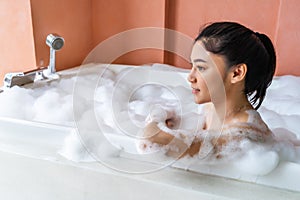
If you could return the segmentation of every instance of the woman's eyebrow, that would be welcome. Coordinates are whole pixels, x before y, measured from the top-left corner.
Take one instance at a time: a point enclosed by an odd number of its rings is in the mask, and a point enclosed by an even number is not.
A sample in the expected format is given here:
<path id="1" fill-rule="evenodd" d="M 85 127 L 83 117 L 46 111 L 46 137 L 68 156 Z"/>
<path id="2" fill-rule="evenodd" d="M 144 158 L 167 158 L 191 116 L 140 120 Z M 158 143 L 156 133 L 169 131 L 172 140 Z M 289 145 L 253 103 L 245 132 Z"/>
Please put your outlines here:
<path id="1" fill-rule="evenodd" d="M 193 62 L 202 62 L 206 63 L 206 61 L 202 59 L 194 59 Z"/>

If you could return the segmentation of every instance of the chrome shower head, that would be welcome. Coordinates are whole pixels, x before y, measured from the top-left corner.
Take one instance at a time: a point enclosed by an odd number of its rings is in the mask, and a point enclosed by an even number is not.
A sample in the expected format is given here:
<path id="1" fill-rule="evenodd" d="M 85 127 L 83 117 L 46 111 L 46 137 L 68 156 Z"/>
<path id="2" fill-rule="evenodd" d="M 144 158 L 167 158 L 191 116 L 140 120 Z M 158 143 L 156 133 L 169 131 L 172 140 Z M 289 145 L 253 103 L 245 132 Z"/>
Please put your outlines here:
<path id="1" fill-rule="evenodd" d="M 49 34 L 46 39 L 46 44 L 51 48 L 52 48 L 57 51 L 58 50 L 59 50 L 63 47 L 64 43 L 64 39 L 60 36 L 56 34 Z"/>
<path id="2" fill-rule="evenodd" d="M 46 43 L 50 48 L 50 55 L 49 64 L 47 69 L 43 71 L 43 75 L 48 78 L 50 77 L 53 78 L 58 78 L 58 75 L 56 74 L 55 63 L 55 52 L 63 47 L 64 43 L 64 39 L 60 36 L 56 34 L 49 34 L 46 39 Z"/>

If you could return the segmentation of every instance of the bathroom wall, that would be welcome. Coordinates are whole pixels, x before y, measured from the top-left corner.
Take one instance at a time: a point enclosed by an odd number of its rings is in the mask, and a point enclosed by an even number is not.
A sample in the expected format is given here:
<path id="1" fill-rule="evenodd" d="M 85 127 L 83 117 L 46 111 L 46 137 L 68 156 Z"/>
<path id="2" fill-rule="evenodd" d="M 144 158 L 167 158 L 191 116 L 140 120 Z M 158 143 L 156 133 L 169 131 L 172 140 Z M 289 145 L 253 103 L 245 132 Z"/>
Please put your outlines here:
<path id="1" fill-rule="evenodd" d="M 37 67 L 43 67 L 48 66 L 49 60 L 49 47 L 45 44 L 46 36 L 50 33 L 56 33 L 65 38 L 65 45 L 61 50 L 56 52 L 56 68 L 60 70 L 80 65 L 85 57 L 90 51 L 92 47 L 92 0 L 31 0 L 32 13 L 34 36 L 36 59 L 36 63 Z"/>
<path id="2" fill-rule="evenodd" d="M 30 5 L 30 0 L 11 1 L 9 0 L 0 0 L 0 36 L 1 40 L 0 59 L 0 85 L 2 85 L 3 75 L 9 72 L 13 72 L 24 71 L 29 70 L 35 67 L 35 54 L 33 33 L 32 24 L 31 12 Z"/>
<path id="3" fill-rule="evenodd" d="M 93 26 L 92 25 L 93 35 L 93 45 L 94 47 L 103 41 L 114 35 L 130 29 L 146 27 L 157 27 L 164 28 L 165 24 L 165 0 L 103 0 L 92 0 Z M 133 64 L 141 64 L 159 62 L 163 62 L 163 51 L 159 50 L 149 49 L 143 49 L 141 50 L 136 50 L 129 53 L 125 54 L 114 61 L 114 63 Z M 117 44 L 121 47 L 129 42 L 125 40 L 123 44 Z M 144 40 L 148 40 L 147 36 L 145 36 Z"/>
<path id="4" fill-rule="evenodd" d="M 277 50 L 278 60 L 278 74 L 291 74 L 300 75 L 300 57 L 298 54 L 300 51 L 300 25 L 299 21 L 300 15 L 300 1 L 296 0 L 280 0 L 280 9 L 278 13 L 278 17 L 276 35 L 275 42 Z"/>
<path id="5" fill-rule="evenodd" d="M 191 0 L 187 1 L 183 0 L 170 0 L 169 9 L 171 11 L 169 20 L 173 20 L 170 28 L 177 30 L 190 36 L 195 38 L 201 26 L 206 23 L 216 21 L 237 21 L 259 32 L 265 33 L 270 37 L 274 44 L 277 52 L 277 68 L 276 73 L 277 75 L 288 74 L 300 75 L 300 57 L 296 55 L 300 50 L 300 26 L 299 19 L 300 1 L 294 0 L 228 0 L 224 1 L 214 0 Z M 188 62 L 175 55 L 169 55 L 168 62 L 178 66 L 188 67 Z"/>
<path id="6" fill-rule="evenodd" d="M 170 17 L 171 18 L 175 19 L 171 28 L 177 30 L 194 38 L 196 37 L 201 27 L 207 23 L 217 21 L 235 21 L 243 24 L 257 31 L 265 33 L 274 41 L 274 36 L 275 34 L 279 1 L 277 0 L 232 0 L 228 1 L 210 0 L 189 0 L 188 2 L 183 0 L 172 0 L 173 12 Z M 169 61 L 179 66 L 188 66 L 187 62 L 176 56 L 173 54 Z"/>
<path id="7" fill-rule="evenodd" d="M 45 43 L 46 36 L 50 33 L 57 33 L 64 37 L 65 41 L 65 45 L 61 50 L 56 53 L 56 68 L 59 70 L 80 65 L 93 48 L 103 41 L 116 34 L 129 29 L 148 26 L 153 27 L 164 27 L 164 22 L 165 0 L 143 0 L 142 4 L 140 0 L 65 0 L 31 0 L 33 25 L 36 53 L 36 62 L 38 67 L 44 67 L 48 65 L 49 59 L 49 48 Z M 142 64 L 152 62 L 163 62 L 163 51 L 150 49 L 132 51 L 116 59 L 114 63 L 133 64 Z M 126 44 L 118 44 L 121 46 Z"/>
<path id="8" fill-rule="evenodd" d="M 300 24 L 296 21 L 299 19 L 300 1 L 294 0 L 226 0 L 222 1 L 218 0 L 126 0 L 20 0 L 9 1 L 0 1 L 0 35 L 4 46 L 0 51 L 0 78 L 2 79 L 5 73 L 16 71 L 26 71 L 48 65 L 49 47 L 44 43 L 48 33 L 57 33 L 63 36 L 66 41 L 65 46 L 56 53 L 58 70 L 69 68 L 80 65 L 89 52 L 98 44 L 116 34 L 129 29 L 143 27 L 164 27 L 173 29 L 194 38 L 204 23 L 220 20 L 238 21 L 255 30 L 266 33 L 271 37 L 277 49 L 278 63 L 277 75 L 288 74 L 300 75 L 300 57 L 296 55 L 300 49 Z M 114 63 L 135 64 L 140 64 L 158 62 L 163 62 L 186 68 L 189 67 L 188 63 L 177 56 L 160 50 L 146 49 L 131 52 L 116 59 Z M 173 45 L 177 45 L 176 40 Z"/>

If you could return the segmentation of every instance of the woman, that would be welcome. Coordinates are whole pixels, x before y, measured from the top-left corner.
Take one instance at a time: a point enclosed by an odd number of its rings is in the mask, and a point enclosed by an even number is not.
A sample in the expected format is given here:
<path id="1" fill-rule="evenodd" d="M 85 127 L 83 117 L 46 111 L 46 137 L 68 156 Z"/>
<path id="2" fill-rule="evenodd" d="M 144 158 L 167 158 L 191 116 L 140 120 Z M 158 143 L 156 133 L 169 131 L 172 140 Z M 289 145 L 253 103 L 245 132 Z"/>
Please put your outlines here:
<path id="1" fill-rule="evenodd" d="M 208 25 L 204 28 L 195 40 L 191 55 L 192 68 L 188 78 L 191 85 L 195 103 L 200 104 L 206 104 L 204 111 L 205 119 L 203 125 L 197 132 L 197 134 L 192 134 L 193 139 L 186 143 L 186 139 L 192 135 L 184 134 L 174 134 L 175 117 L 165 120 L 166 128 L 159 126 L 157 122 L 152 121 L 146 127 L 144 131 L 144 136 L 148 138 L 148 143 L 141 144 L 140 148 L 145 150 L 150 149 L 154 146 L 166 149 L 168 154 L 175 157 L 182 157 L 186 155 L 192 156 L 197 155 L 203 158 L 215 159 L 219 159 L 231 156 L 234 151 L 236 155 L 240 155 L 244 147 L 245 141 L 256 144 L 272 142 L 272 134 L 256 110 L 260 107 L 264 99 L 267 88 L 270 84 L 275 71 L 276 61 L 275 51 L 271 41 L 266 35 L 251 30 L 240 24 L 232 22 L 219 22 Z"/>

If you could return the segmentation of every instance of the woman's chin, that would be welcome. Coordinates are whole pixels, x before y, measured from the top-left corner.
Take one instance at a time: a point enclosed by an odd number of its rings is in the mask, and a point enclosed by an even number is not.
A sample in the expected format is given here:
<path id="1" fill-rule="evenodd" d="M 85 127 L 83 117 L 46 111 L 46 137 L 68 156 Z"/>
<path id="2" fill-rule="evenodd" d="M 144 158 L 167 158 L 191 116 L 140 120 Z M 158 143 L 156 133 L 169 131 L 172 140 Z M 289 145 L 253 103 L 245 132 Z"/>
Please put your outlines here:
<path id="1" fill-rule="evenodd" d="M 194 102 L 197 104 L 203 104 L 209 102 L 209 101 L 195 97 L 194 98 Z"/>

